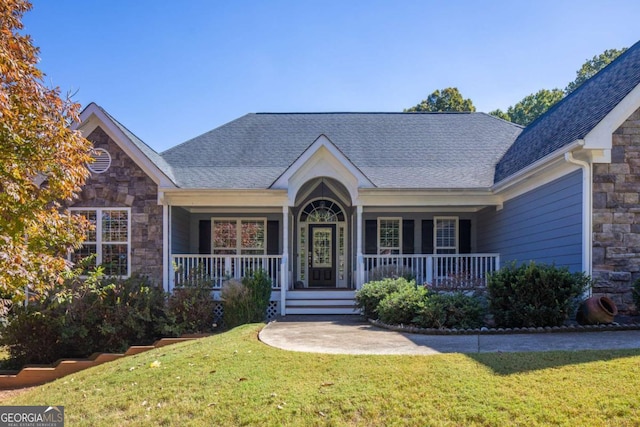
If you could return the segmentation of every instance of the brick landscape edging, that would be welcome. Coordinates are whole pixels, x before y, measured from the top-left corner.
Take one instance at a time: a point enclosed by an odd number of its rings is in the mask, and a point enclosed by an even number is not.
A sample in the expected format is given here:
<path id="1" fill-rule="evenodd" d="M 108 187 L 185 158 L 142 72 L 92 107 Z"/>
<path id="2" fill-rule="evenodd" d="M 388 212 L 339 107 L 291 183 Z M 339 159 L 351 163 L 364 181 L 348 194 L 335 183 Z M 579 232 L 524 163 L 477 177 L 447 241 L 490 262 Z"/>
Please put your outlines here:
<path id="1" fill-rule="evenodd" d="M 208 336 L 205 334 L 200 335 L 196 334 L 190 336 L 185 336 L 177 338 L 163 338 L 147 346 L 132 346 L 124 353 L 95 353 L 86 359 L 61 359 L 50 365 L 28 365 L 19 371 L 11 373 L 0 374 L 0 389 L 5 390 L 41 385 L 67 375 L 111 361 L 137 354 L 168 345 L 192 340 Z"/>

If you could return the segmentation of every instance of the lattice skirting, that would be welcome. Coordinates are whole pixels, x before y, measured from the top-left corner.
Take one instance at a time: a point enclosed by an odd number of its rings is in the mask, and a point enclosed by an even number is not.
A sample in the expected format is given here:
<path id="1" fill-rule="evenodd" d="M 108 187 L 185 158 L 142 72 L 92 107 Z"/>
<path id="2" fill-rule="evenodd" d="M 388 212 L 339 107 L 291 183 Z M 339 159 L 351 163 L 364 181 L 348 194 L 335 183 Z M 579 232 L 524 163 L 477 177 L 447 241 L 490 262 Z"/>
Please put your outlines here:
<path id="1" fill-rule="evenodd" d="M 267 310 L 267 320 L 272 320 L 278 316 L 280 312 L 280 301 L 270 301 Z M 222 324 L 224 312 L 223 303 L 221 302 L 217 302 L 214 307 L 214 321 L 219 324 Z"/>
<path id="2" fill-rule="evenodd" d="M 222 324 L 224 311 L 222 302 L 216 302 L 214 306 L 214 320 L 218 325 Z"/>
<path id="3" fill-rule="evenodd" d="M 269 305 L 267 309 L 267 318 L 268 320 L 272 320 L 278 316 L 279 316 L 280 310 L 280 302 L 278 301 L 270 301 Z"/>

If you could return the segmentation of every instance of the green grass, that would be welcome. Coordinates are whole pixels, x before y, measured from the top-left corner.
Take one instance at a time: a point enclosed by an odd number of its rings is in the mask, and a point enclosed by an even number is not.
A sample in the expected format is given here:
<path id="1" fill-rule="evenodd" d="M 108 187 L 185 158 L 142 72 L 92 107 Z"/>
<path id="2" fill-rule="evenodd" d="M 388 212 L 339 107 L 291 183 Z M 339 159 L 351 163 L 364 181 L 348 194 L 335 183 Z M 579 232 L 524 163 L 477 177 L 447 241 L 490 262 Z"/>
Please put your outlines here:
<path id="1" fill-rule="evenodd" d="M 361 356 L 308 354 L 283 351 L 265 346 L 256 339 L 261 326 L 253 324 L 197 341 L 174 345 L 113 362 L 81 372 L 0 402 L 4 405 L 64 405 L 67 425 L 113 426 L 128 425 L 200 425 L 204 426 L 269 425 L 390 426 L 397 425 L 434 426 L 509 425 L 640 425 L 640 350 L 587 352 L 509 353 L 470 355 L 453 354 L 430 356 Z"/>

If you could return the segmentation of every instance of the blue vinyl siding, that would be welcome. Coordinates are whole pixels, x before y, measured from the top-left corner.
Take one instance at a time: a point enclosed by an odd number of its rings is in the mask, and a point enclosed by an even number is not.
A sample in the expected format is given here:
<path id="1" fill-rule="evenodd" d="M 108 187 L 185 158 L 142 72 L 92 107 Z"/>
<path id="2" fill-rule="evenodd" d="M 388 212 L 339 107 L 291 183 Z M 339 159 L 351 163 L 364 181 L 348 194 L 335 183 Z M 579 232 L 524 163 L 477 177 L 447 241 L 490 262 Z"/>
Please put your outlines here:
<path id="1" fill-rule="evenodd" d="M 571 271 L 582 271 L 582 171 L 578 170 L 508 201 L 504 203 L 503 210 L 497 211 L 493 208 L 487 208 L 481 211 L 478 216 L 477 243 L 480 252 L 500 252 L 503 264 L 513 261 L 526 262 L 533 260 L 537 262 L 569 267 Z"/>
<path id="2" fill-rule="evenodd" d="M 177 207 L 171 207 L 171 252 L 177 254 L 190 253 L 190 213 L 184 209 Z"/>

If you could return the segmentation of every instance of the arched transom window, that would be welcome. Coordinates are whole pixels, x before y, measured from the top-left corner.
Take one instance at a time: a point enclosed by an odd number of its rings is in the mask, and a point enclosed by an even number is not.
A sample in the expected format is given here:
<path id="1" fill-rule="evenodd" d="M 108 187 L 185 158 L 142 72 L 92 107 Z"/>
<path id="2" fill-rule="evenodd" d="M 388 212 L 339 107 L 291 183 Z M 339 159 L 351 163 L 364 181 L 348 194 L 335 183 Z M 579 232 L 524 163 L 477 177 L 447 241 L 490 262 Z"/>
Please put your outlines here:
<path id="1" fill-rule="evenodd" d="M 329 200 L 321 199 L 311 202 L 306 206 L 301 214 L 300 221 L 303 222 L 341 222 L 345 221 L 345 216 L 341 208 L 335 203 Z"/>

